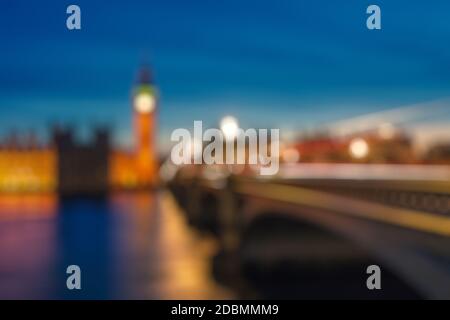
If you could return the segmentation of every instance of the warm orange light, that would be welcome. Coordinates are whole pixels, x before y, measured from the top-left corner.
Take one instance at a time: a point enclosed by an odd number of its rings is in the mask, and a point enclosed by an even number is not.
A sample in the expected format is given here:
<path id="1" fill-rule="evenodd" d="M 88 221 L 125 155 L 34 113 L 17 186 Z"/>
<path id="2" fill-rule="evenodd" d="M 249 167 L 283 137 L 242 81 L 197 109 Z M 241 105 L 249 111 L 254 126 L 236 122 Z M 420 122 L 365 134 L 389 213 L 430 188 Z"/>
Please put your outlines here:
<path id="1" fill-rule="evenodd" d="M 56 151 L 52 149 L 19 150 L 0 150 L 0 192 L 48 192 L 55 191 L 57 186 L 57 158 Z"/>

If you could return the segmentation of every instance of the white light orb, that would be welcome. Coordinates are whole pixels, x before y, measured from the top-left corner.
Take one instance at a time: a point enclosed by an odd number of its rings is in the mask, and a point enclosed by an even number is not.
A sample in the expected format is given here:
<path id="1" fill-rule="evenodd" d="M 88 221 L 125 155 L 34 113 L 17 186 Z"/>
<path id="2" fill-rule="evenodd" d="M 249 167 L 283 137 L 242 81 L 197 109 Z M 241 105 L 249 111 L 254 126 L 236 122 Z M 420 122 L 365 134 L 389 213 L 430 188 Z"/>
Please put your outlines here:
<path id="1" fill-rule="evenodd" d="M 226 116 L 221 120 L 220 125 L 221 130 L 223 133 L 226 140 L 232 140 L 236 138 L 237 136 L 239 127 L 237 119 L 231 116 Z"/>
<path id="2" fill-rule="evenodd" d="M 152 112 L 155 108 L 156 102 L 156 100 L 154 96 L 148 93 L 140 93 L 135 97 L 134 106 L 136 110 L 137 111 L 141 113 L 148 113 Z"/>
<path id="3" fill-rule="evenodd" d="M 349 149 L 351 156 L 357 159 L 359 159 L 363 158 L 367 156 L 369 152 L 369 148 L 368 144 L 364 139 L 360 138 L 356 138 L 350 141 Z"/>
<path id="4" fill-rule="evenodd" d="M 289 163 L 297 163 L 300 159 L 300 154 L 298 150 L 294 148 L 286 148 L 282 153 L 282 155 L 284 162 Z"/>

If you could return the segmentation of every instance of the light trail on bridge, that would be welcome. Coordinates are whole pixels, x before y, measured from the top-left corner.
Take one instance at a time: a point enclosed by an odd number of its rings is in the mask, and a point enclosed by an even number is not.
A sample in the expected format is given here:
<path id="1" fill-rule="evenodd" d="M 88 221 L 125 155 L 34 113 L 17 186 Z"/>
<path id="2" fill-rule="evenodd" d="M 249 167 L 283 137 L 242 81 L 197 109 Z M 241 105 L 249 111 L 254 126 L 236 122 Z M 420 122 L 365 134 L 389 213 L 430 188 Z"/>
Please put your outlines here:
<path id="1" fill-rule="evenodd" d="M 448 217 L 417 211 L 391 207 L 369 202 L 331 194 L 326 192 L 312 190 L 296 186 L 271 183 L 266 183 L 245 182 L 236 184 L 236 191 L 245 195 L 254 196 L 277 201 L 323 209 L 345 215 L 368 219 L 415 230 L 450 237 L 450 218 Z"/>
<path id="2" fill-rule="evenodd" d="M 450 181 L 450 166 L 444 165 L 418 165 L 396 164 L 353 164 L 347 163 L 343 164 L 325 163 L 301 163 L 297 164 L 287 164 L 281 165 L 277 177 L 288 180 L 297 179 L 317 179 L 362 180 L 407 180 L 411 181 L 415 180 L 428 181 Z"/>

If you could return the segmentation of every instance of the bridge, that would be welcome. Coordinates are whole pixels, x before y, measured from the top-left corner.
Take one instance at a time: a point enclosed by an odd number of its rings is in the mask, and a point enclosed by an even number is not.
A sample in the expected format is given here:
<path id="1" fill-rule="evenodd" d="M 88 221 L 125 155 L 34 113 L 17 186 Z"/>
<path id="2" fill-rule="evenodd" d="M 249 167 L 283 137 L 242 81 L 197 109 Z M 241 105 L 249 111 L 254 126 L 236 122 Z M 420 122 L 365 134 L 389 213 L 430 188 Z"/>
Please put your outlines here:
<path id="1" fill-rule="evenodd" d="M 395 277 L 422 298 L 450 299 L 450 168 L 445 166 L 347 164 L 298 164 L 281 166 L 278 176 L 271 178 L 227 174 L 219 171 L 209 172 L 207 168 L 197 167 L 182 168 L 168 186 L 184 210 L 191 225 L 214 232 L 220 241 L 223 260 L 222 264 L 231 270 L 237 266 L 248 265 L 270 266 L 275 261 L 294 261 L 299 272 L 327 267 L 338 274 L 339 266 L 353 271 L 352 276 L 360 277 L 365 290 L 366 267 L 371 263 L 378 264 L 382 269 Z"/>

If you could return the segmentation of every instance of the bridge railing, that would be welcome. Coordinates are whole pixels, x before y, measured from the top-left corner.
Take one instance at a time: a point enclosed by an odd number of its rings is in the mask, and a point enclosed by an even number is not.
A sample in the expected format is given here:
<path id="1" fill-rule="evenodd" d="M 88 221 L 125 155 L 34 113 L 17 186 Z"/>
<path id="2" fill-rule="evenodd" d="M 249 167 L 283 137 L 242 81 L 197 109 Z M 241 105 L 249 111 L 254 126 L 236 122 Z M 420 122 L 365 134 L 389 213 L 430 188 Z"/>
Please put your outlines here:
<path id="1" fill-rule="evenodd" d="M 180 202 L 186 209 L 189 218 L 193 223 L 207 219 L 217 233 L 229 229 L 231 224 L 234 229 L 239 223 L 239 215 L 242 199 L 246 197 L 260 198 L 297 205 L 299 209 L 303 206 L 334 211 L 339 213 L 415 229 L 447 236 L 450 232 L 450 180 L 438 180 L 437 169 L 445 173 L 448 168 L 427 168 L 419 174 L 424 178 L 427 169 L 430 174 L 430 180 L 419 180 L 415 177 L 396 179 L 391 176 L 379 176 L 375 179 L 345 179 L 340 172 L 340 179 L 327 177 L 299 177 L 292 174 L 289 178 L 283 177 L 268 178 L 263 179 L 256 177 L 224 175 L 217 179 L 205 178 L 200 174 L 179 178 L 171 185 Z M 397 167 L 388 166 L 391 170 Z"/>

